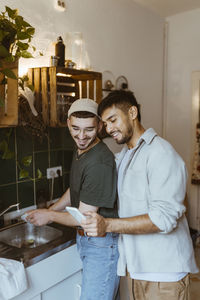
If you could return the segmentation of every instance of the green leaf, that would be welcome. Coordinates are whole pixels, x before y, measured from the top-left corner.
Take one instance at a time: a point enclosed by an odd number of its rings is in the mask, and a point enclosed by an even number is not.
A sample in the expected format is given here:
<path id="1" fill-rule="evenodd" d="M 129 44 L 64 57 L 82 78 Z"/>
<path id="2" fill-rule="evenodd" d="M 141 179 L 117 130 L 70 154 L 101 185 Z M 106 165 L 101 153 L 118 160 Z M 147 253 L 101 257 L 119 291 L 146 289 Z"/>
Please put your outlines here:
<path id="1" fill-rule="evenodd" d="M 26 58 L 33 58 L 32 54 L 29 52 L 25 50 L 24 49 L 21 53 L 21 57 Z"/>
<path id="2" fill-rule="evenodd" d="M 15 57 L 11 54 L 9 54 L 9 57 L 8 55 L 5 59 L 4 57 L 5 62 L 14 62 L 15 61 Z"/>
<path id="3" fill-rule="evenodd" d="M 4 57 L 3 58 L 8 56 L 9 54 L 8 50 L 2 45 L 0 45 L 0 57 Z"/>
<path id="4" fill-rule="evenodd" d="M 8 160 L 9 159 L 13 159 L 15 155 L 16 154 L 8 149 L 6 152 L 5 151 L 2 157 L 4 159 Z"/>
<path id="5" fill-rule="evenodd" d="M 27 50 L 29 48 L 29 44 L 27 43 L 23 43 L 19 41 L 18 41 L 16 45 L 18 46 L 20 50 Z"/>
<path id="6" fill-rule="evenodd" d="M 35 28 L 31 27 L 27 29 L 26 31 L 29 35 L 33 36 L 31 35 L 34 35 L 35 31 Z"/>
<path id="7" fill-rule="evenodd" d="M 39 52 L 40 57 L 41 56 L 43 56 L 45 55 L 41 52 Z"/>
<path id="8" fill-rule="evenodd" d="M 32 46 L 33 51 L 36 51 L 36 47 L 34 46 Z"/>
<path id="9" fill-rule="evenodd" d="M 30 35 L 28 33 L 19 31 L 17 33 L 17 39 L 20 40 L 25 40 L 30 38 Z"/>
<path id="10" fill-rule="evenodd" d="M 23 26 L 26 27 L 32 27 L 29 23 L 23 20 Z"/>
<path id="11" fill-rule="evenodd" d="M 8 147 L 8 142 L 6 140 L 2 140 L 0 143 L 0 151 L 3 152 L 1 156 L 2 159 L 10 159 L 14 158 L 15 154 L 15 153 L 11 151 Z"/>
<path id="12" fill-rule="evenodd" d="M 27 170 L 23 169 L 21 169 L 19 173 L 19 179 L 23 179 L 29 177 L 29 172 Z"/>
<path id="13" fill-rule="evenodd" d="M 9 78 L 17 80 L 17 78 L 13 71 L 10 69 L 6 68 L 0 71 L 2 72 L 2 73 Z"/>
<path id="14" fill-rule="evenodd" d="M 18 28 L 21 28 L 23 25 L 23 17 L 22 16 L 18 16 L 15 18 L 15 22 Z"/>
<path id="15" fill-rule="evenodd" d="M 37 177 L 38 179 L 42 178 L 42 173 L 38 167 L 37 172 Z"/>
<path id="16" fill-rule="evenodd" d="M 14 19 L 17 15 L 18 14 L 17 9 L 12 10 L 12 9 L 7 6 L 5 6 L 6 12 L 7 12 L 9 17 L 13 19 Z"/>
<path id="17" fill-rule="evenodd" d="M 22 162 L 24 166 L 30 166 L 30 165 L 32 162 L 32 156 L 27 156 L 22 158 Z"/>

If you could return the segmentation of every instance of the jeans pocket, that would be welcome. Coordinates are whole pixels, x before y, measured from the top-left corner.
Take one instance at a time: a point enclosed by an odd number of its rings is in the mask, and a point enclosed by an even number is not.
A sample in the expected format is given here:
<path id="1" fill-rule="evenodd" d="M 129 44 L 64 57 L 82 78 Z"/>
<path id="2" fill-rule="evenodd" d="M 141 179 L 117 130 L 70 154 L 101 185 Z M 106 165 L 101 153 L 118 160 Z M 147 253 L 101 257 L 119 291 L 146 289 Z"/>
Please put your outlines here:
<path id="1" fill-rule="evenodd" d="M 117 247 L 117 245 L 116 238 L 113 238 L 112 235 L 107 234 L 105 237 L 88 237 L 88 245 L 94 246 L 98 248 L 112 248 Z"/>
<path id="2" fill-rule="evenodd" d="M 92 246 L 94 246 L 98 248 L 111 248 L 113 247 L 113 243 L 112 239 L 108 239 L 107 236 L 105 237 L 88 237 L 88 244 Z"/>

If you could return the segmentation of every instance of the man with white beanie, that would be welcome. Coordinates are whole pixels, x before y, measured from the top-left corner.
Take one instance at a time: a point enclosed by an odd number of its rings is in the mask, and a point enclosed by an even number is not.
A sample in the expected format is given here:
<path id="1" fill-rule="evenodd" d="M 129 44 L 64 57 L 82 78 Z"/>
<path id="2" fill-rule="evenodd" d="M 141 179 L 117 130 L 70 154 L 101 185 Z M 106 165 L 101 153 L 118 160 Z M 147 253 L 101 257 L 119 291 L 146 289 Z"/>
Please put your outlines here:
<path id="1" fill-rule="evenodd" d="M 118 216 L 117 211 L 117 181 L 116 168 L 113 154 L 103 142 L 98 139 L 97 135 L 102 125 L 97 113 L 98 106 L 96 102 L 90 99 L 84 98 L 75 101 L 71 106 L 68 112 L 68 125 L 70 133 L 76 144 L 77 148 L 74 154 L 72 164 L 70 175 L 70 187 L 58 201 L 48 209 L 40 209 L 28 212 L 27 221 L 39 226 L 45 225 L 50 222 L 55 222 L 70 226 L 77 226 L 77 246 L 83 265 L 83 274 L 82 283 L 81 300 L 114 300 L 117 293 L 119 282 L 119 278 L 116 271 L 118 256 L 118 234 L 114 233 L 108 233 L 101 237 L 88 237 L 84 232 L 79 223 L 67 212 L 61 212 L 66 206 L 70 206 L 78 208 L 80 212 L 92 211 L 97 212 L 104 217 L 115 218 Z"/>

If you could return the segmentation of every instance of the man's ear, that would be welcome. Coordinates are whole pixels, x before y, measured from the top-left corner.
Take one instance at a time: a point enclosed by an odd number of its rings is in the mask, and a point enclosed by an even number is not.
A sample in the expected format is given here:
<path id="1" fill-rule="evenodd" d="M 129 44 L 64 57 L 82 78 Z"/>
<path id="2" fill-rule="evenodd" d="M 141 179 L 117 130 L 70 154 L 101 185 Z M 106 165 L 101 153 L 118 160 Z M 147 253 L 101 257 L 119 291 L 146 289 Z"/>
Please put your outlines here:
<path id="1" fill-rule="evenodd" d="M 71 119 L 67 118 L 67 123 L 69 129 L 71 125 L 70 120 Z"/>
<path id="2" fill-rule="evenodd" d="M 99 120 L 98 127 L 98 133 L 100 133 L 103 127 L 103 123 L 102 120 Z"/>
<path id="3" fill-rule="evenodd" d="M 136 119 L 138 115 L 138 111 L 136 106 L 131 106 L 128 112 L 132 120 Z"/>

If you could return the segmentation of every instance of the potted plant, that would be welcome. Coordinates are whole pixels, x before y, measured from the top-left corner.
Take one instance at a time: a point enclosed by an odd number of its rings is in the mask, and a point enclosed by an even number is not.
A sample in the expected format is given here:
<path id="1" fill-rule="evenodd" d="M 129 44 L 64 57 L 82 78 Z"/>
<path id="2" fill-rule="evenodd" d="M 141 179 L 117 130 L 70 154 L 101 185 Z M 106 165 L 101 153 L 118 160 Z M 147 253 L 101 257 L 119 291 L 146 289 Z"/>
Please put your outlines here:
<path id="1" fill-rule="evenodd" d="M 27 58 L 32 58 L 32 53 L 36 50 L 34 46 L 31 45 L 31 43 L 35 30 L 29 23 L 25 21 L 23 17 L 18 14 L 18 10 L 5 6 L 5 11 L 0 12 L 0 93 L 0 107 L 4 105 L 4 99 L 6 94 L 5 90 L 5 86 L 9 84 L 9 78 L 16 80 L 17 82 L 16 86 L 17 90 L 19 86 L 24 90 L 24 82 L 29 80 L 27 76 L 21 77 L 16 76 L 17 72 L 13 72 L 18 66 L 18 61 L 20 57 Z M 0 159 L 15 159 L 15 155 L 9 148 L 9 140 L 13 129 L 11 127 L 6 133 L 6 137 L 0 140 Z M 15 160 L 19 171 L 19 179 L 29 178 L 29 174 L 25 167 L 31 166 L 32 160 L 32 156 L 23 157 L 21 162 Z M 15 105 L 18 105 L 17 100 L 17 91 L 12 90 L 12 97 L 16 94 L 16 101 Z M 39 169 L 37 171 L 37 176 L 39 179 L 42 175 Z M 30 85 L 28 86 L 32 89 Z"/>
<path id="2" fill-rule="evenodd" d="M 13 66 L 17 66 L 18 60 L 20 57 L 27 58 L 33 58 L 31 52 L 36 50 L 35 47 L 30 44 L 36 29 L 32 27 L 29 23 L 25 21 L 23 17 L 19 15 L 17 9 L 12 9 L 5 5 L 5 11 L 0 13 L 0 73 L 4 76 L 0 76 L 4 79 L 0 83 L 1 84 L 6 84 L 6 78 L 18 79 L 15 74 L 12 70 Z M 23 78 L 20 78 L 19 84 L 24 83 Z M 1 106 L 3 103 L 3 97 L 0 96 Z M 27 78 L 24 79 L 27 80 Z"/>
<path id="3" fill-rule="evenodd" d="M 6 62 L 12 62 L 21 57 L 28 58 L 33 57 L 31 53 L 28 51 L 30 47 L 35 51 L 35 47 L 30 45 L 32 39 L 36 29 L 32 27 L 29 23 L 25 21 L 23 17 L 19 15 L 17 9 L 12 9 L 6 6 L 5 11 L 0 13 L 0 59 Z"/>

